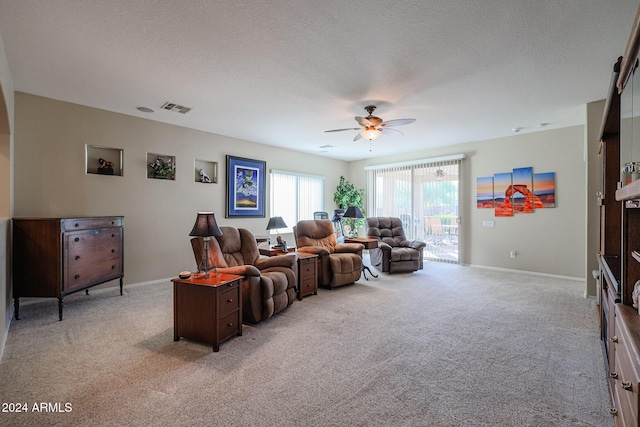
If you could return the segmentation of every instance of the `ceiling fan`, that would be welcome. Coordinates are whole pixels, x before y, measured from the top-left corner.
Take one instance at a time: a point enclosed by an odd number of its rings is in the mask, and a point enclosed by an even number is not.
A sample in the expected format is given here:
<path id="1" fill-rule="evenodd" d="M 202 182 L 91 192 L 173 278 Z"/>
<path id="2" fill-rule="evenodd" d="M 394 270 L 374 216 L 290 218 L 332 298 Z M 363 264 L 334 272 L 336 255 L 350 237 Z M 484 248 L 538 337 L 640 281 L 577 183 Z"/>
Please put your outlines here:
<path id="1" fill-rule="evenodd" d="M 329 130 L 324 132 L 335 132 L 351 130 L 360 130 L 361 132 L 356 135 L 353 140 L 354 141 L 364 138 L 371 141 L 377 138 L 382 134 L 389 135 L 404 135 L 403 133 L 390 127 L 405 125 L 415 122 L 415 119 L 399 119 L 384 121 L 380 118 L 372 115 L 373 111 L 377 108 L 373 105 L 369 105 L 363 108 L 370 114 L 365 117 L 356 116 L 355 119 L 361 126 L 361 128 L 349 128 Z"/>

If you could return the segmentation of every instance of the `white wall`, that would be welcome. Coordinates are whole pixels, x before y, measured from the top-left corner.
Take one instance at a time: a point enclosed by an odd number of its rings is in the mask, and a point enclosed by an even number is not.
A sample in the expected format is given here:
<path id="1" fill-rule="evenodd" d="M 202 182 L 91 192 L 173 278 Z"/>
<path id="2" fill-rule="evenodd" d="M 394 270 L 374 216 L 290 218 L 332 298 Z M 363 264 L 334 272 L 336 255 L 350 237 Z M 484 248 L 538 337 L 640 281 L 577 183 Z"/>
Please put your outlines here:
<path id="1" fill-rule="evenodd" d="M 587 184 L 587 193 L 585 202 L 587 215 L 587 232 L 585 236 L 586 244 L 586 258 L 585 275 L 587 284 L 586 289 L 586 295 L 597 295 L 596 282 L 592 275 L 592 271 L 598 269 L 597 255 L 600 247 L 600 208 L 598 204 L 596 195 L 598 191 L 603 191 L 603 177 L 602 158 L 598 157 L 598 151 L 602 119 L 604 113 L 605 101 L 601 100 L 587 104 L 586 113 L 587 125 L 585 139 L 587 154 L 587 165 L 585 173 Z"/>
<path id="2" fill-rule="evenodd" d="M 519 270 L 584 279 L 585 275 L 585 244 L 586 222 L 585 206 L 586 192 L 585 177 L 584 126 L 570 127 L 516 135 L 510 137 L 474 142 L 390 157 L 370 159 L 351 163 L 349 176 L 358 188 L 366 188 L 366 177 L 365 166 L 428 158 L 461 153 L 468 157 L 463 161 L 461 171 L 461 226 L 460 231 L 463 248 L 460 258 L 462 263 L 499 268 Z M 534 173 L 556 172 L 556 208 L 538 209 L 533 214 L 519 214 L 512 217 L 495 217 L 492 210 L 475 208 L 476 178 L 532 166 Z M 495 228 L 481 227 L 484 220 L 495 221 Z M 510 259 L 510 250 L 517 250 L 517 259 Z M 381 144 L 387 142 L 381 138 L 374 143 Z"/>
<path id="3" fill-rule="evenodd" d="M 70 216 L 125 215 L 125 285 L 176 276 L 181 270 L 194 270 L 196 266 L 188 236 L 198 211 L 214 211 L 219 224 L 247 228 L 255 234 L 265 234 L 268 217 L 268 194 L 266 218 L 225 219 L 225 158 L 227 154 L 267 161 L 267 173 L 271 168 L 326 176 L 325 185 L 325 210 L 333 209 L 333 192 L 341 175 L 348 174 L 347 162 L 315 156 L 120 114 L 16 92 L 15 161 L 18 166 L 15 172 L 15 216 Z M 105 176 L 85 173 L 85 144 L 124 149 L 124 176 Z M 177 176 L 175 181 L 146 179 L 146 152 L 176 156 Z M 219 162 L 219 184 L 194 183 L 194 162 L 195 158 Z M 293 242 L 292 236 L 284 235 L 285 240 Z"/>

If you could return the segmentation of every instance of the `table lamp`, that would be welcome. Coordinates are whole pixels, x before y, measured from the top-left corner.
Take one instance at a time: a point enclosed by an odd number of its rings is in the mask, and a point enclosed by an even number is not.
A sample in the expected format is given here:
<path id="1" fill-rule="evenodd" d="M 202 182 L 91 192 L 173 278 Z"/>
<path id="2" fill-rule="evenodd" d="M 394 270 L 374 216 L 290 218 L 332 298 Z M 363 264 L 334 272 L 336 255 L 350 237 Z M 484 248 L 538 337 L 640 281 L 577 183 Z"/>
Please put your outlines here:
<path id="1" fill-rule="evenodd" d="M 361 211 L 359 207 L 355 206 L 350 206 L 345 212 L 343 216 L 345 218 L 351 218 L 353 222 L 353 227 L 351 233 L 352 235 L 356 235 L 357 237 L 357 233 L 355 225 L 355 219 L 360 218 L 364 218 L 364 216 Z M 351 237 L 353 236 L 348 236 Z"/>
<path id="2" fill-rule="evenodd" d="M 211 236 L 220 236 L 223 234 L 216 223 L 214 212 L 199 212 L 198 214 L 193 228 L 189 235 L 192 236 L 202 237 L 204 243 L 202 256 L 198 268 L 198 272 L 201 273 L 203 278 L 208 279 L 210 270 L 214 269 L 214 276 L 217 276 L 216 266 L 210 256 L 209 243 Z"/>
<path id="3" fill-rule="evenodd" d="M 288 228 L 282 217 L 277 216 L 270 218 L 266 229 L 269 230 L 275 229 L 277 234 L 277 240 L 278 244 L 273 246 L 276 247 L 283 248 L 286 252 L 286 242 L 282 240 L 280 235 L 278 229 L 283 228 Z"/>

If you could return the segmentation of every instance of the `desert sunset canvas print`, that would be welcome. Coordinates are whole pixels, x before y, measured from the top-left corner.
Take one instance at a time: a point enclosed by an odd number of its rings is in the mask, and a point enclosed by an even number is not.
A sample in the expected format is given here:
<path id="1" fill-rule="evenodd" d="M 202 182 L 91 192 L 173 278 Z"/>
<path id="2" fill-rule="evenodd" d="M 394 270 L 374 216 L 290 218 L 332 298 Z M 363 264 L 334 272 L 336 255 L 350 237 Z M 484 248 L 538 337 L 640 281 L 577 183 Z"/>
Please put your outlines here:
<path id="1" fill-rule="evenodd" d="M 524 168 L 514 168 L 512 176 L 513 177 L 512 196 L 512 201 L 514 213 L 533 213 L 533 197 L 534 195 L 531 190 L 533 187 L 533 167 L 526 167 Z"/>
<path id="2" fill-rule="evenodd" d="M 534 193 L 543 205 L 540 207 L 549 208 L 554 208 L 556 204 L 555 196 L 556 198 L 555 177 L 555 172 L 549 172 L 543 173 L 534 174 Z"/>
<path id="3" fill-rule="evenodd" d="M 477 208 L 488 208 L 493 209 L 494 207 L 493 181 L 493 177 L 478 177 L 477 180 Z"/>
<path id="4" fill-rule="evenodd" d="M 513 216 L 513 205 L 511 199 L 511 194 L 507 194 L 512 185 L 512 173 L 499 173 L 494 175 L 494 196 L 495 216 Z"/>

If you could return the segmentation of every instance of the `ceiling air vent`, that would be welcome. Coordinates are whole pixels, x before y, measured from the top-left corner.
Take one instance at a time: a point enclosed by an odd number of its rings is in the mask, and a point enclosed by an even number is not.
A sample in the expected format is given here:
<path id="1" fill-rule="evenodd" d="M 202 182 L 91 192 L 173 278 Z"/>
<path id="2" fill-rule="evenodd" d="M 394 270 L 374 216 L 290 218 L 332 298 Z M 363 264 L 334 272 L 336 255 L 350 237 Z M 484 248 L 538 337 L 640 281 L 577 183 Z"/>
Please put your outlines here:
<path id="1" fill-rule="evenodd" d="M 163 104 L 161 108 L 170 111 L 177 112 L 183 114 L 184 114 L 188 113 L 191 109 L 192 108 L 181 106 L 183 105 L 175 104 L 177 103 L 165 102 L 167 103 Z"/>

